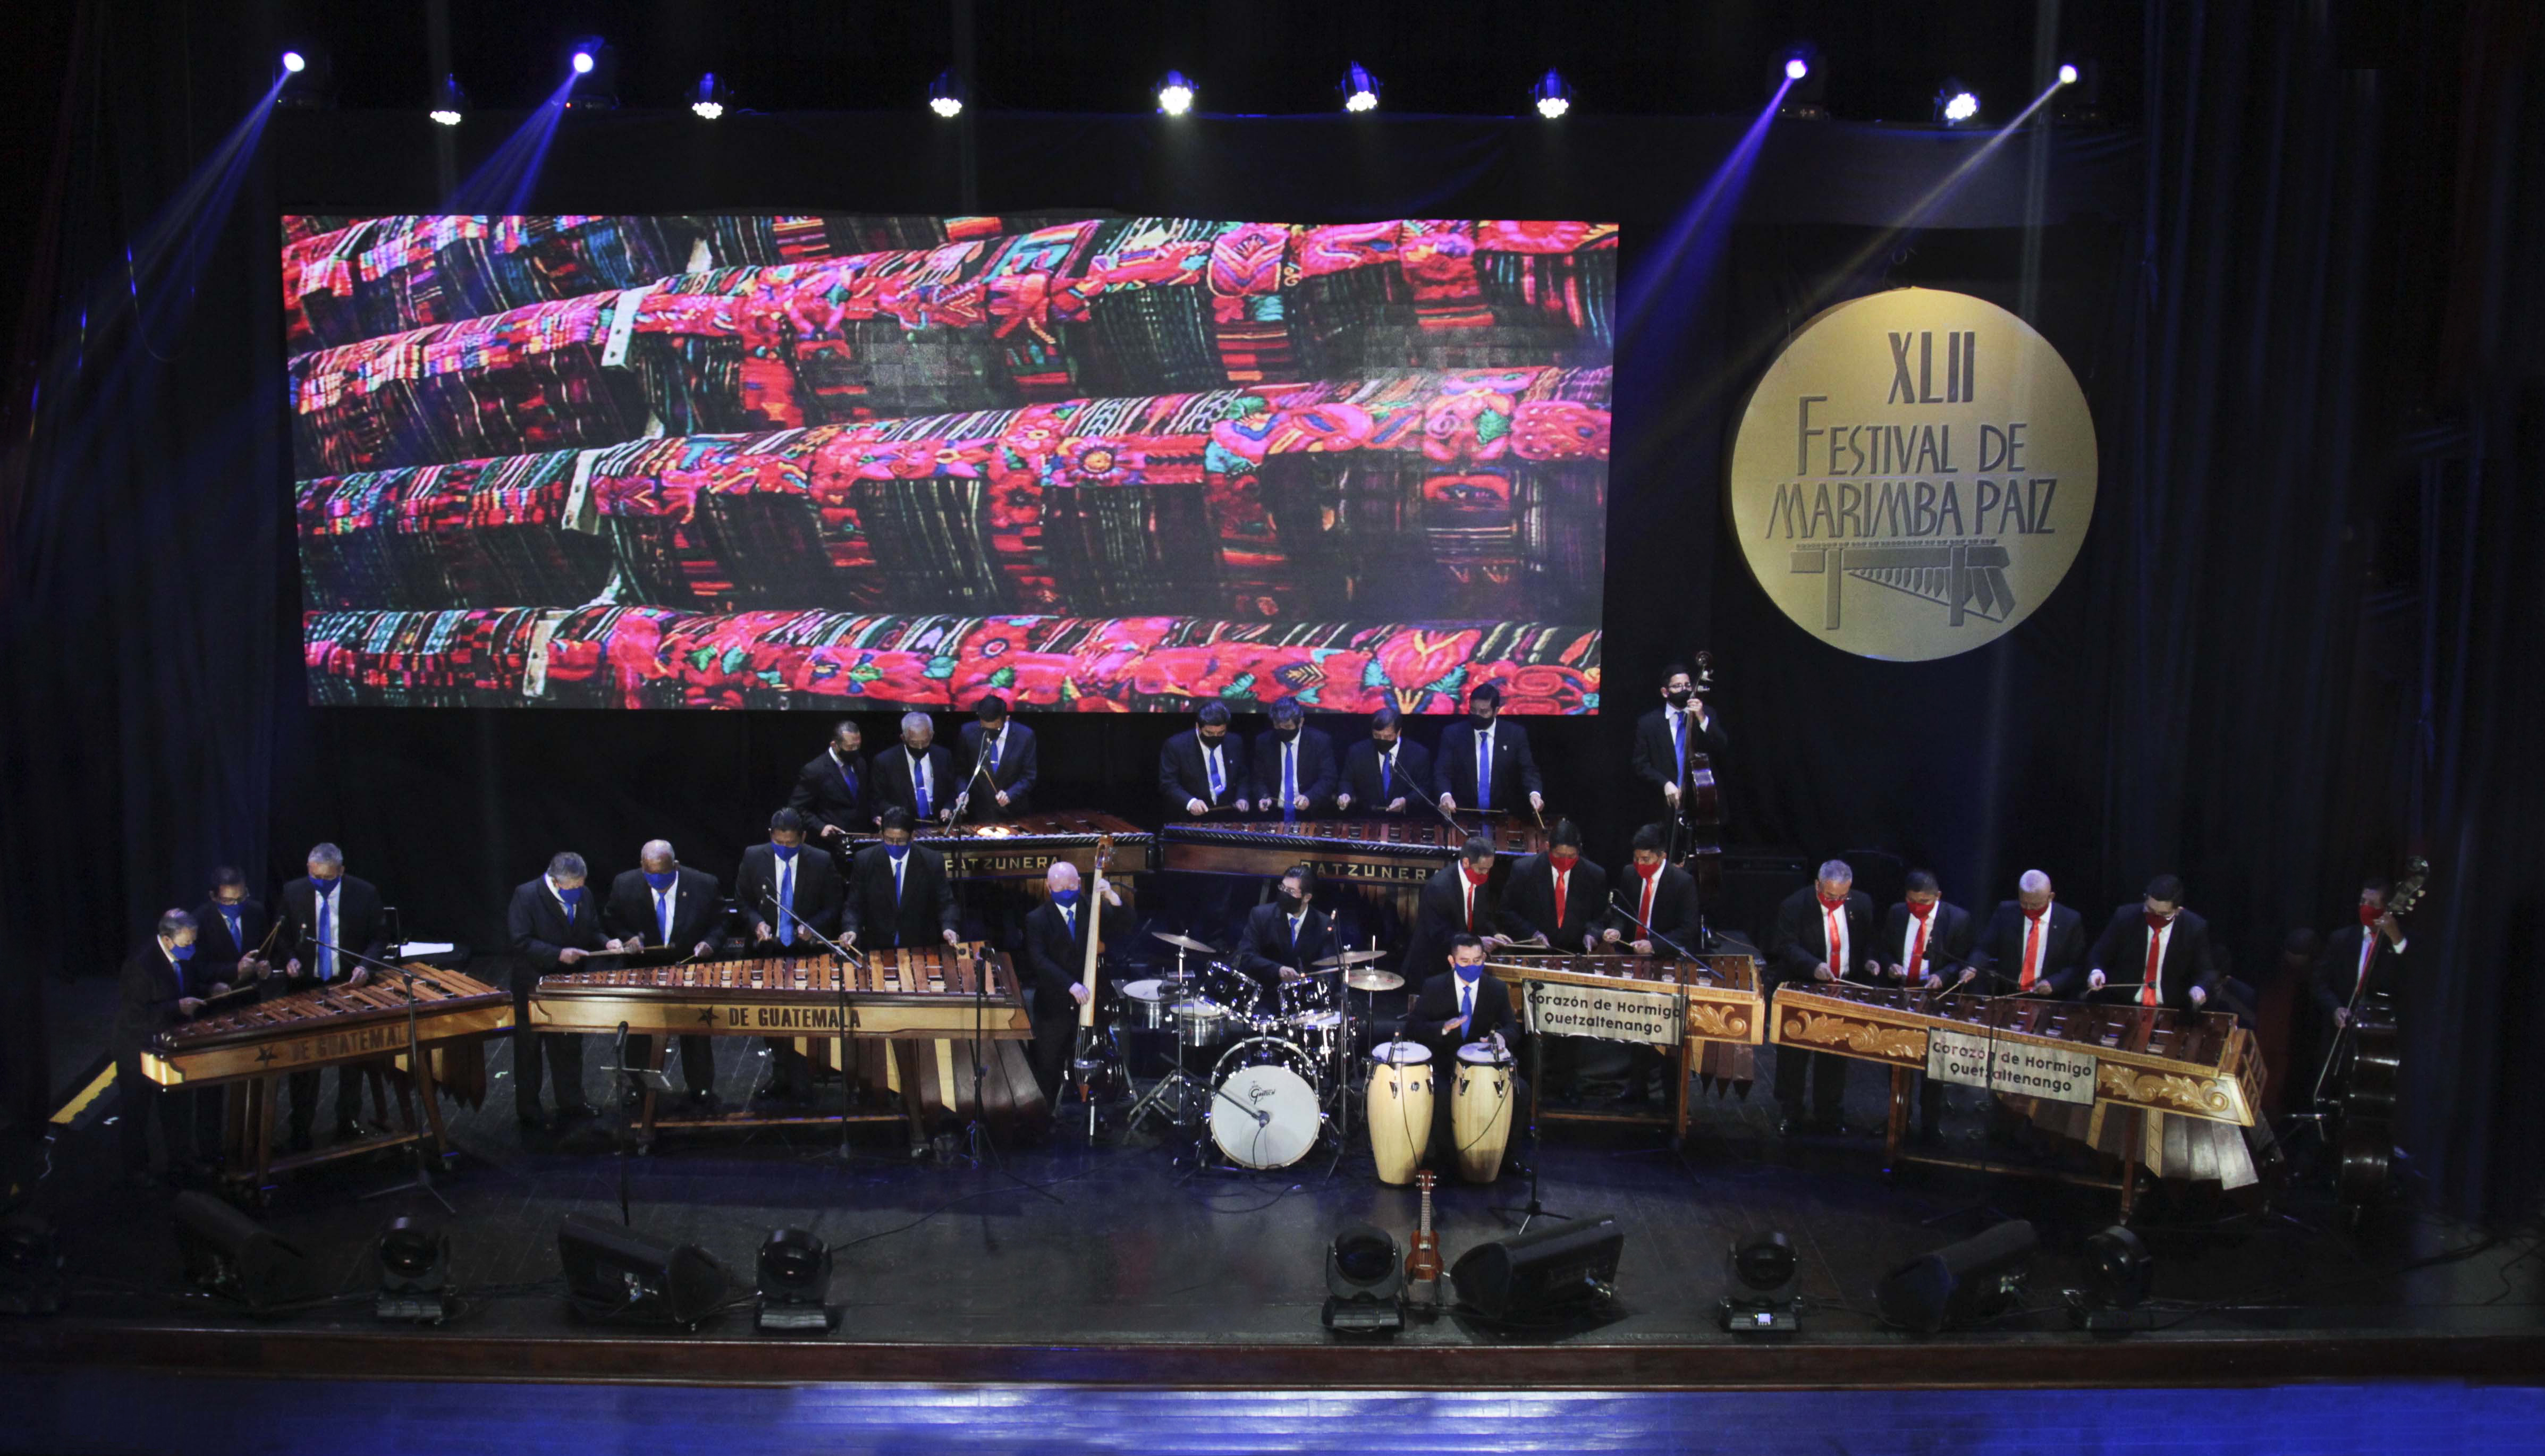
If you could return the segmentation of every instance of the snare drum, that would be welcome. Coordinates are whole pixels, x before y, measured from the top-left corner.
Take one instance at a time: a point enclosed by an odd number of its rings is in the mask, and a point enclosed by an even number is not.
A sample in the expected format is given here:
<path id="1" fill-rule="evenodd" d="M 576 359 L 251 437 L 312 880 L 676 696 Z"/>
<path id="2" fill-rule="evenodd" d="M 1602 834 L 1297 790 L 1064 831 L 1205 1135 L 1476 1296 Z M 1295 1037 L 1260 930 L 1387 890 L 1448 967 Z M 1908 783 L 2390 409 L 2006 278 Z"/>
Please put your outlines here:
<path id="1" fill-rule="evenodd" d="M 1450 1123 L 1457 1173 L 1464 1181 L 1490 1183 L 1497 1178 L 1510 1136 L 1515 1087 L 1512 1055 L 1488 1041 L 1466 1043 L 1458 1049 L 1451 1092 Z"/>
<path id="2" fill-rule="evenodd" d="M 1155 1030 L 1168 1028 L 1173 1022 L 1172 1007 L 1182 997 L 1171 995 L 1171 991 L 1182 992 L 1182 985 L 1161 979 L 1151 978 L 1124 983 L 1119 987 L 1121 1027 L 1136 1030 Z"/>
<path id="3" fill-rule="evenodd" d="M 1371 1049 L 1372 1070 L 1364 1103 L 1377 1174 L 1382 1182 L 1398 1185 L 1409 1184 L 1428 1147 L 1434 1116 L 1434 1073 L 1430 1048 L 1418 1043 L 1399 1041 L 1379 1044 Z"/>
<path id="4" fill-rule="evenodd" d="M 1202 1049 L 1218 1045 L 1230 1035 L 1231 1016 L 1227 1009 L 1215 1002 L 1204 998 L 1193 998 L 1176 1003 L 1171 1010 L 1176 1036 L 1182 1047 Z"/>

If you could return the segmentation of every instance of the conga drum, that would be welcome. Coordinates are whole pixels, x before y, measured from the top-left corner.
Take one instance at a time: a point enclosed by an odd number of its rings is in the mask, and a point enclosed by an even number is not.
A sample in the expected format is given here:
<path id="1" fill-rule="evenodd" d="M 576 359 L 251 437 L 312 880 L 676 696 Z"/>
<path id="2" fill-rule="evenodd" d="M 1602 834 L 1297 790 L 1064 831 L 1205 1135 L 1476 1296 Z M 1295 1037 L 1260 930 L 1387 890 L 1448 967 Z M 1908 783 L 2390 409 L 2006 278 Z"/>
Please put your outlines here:
<path id="1" fill-rule="evenodd" d="M 1435 1091 L 1430 1049 L 1420 1043 L 1397 1041 L 1378 1044 L 1371 1051 L 1373 1067 L 1366 1092 L 1365 1106 L 1377 1175 L 1382 1182 L 1399 1185 L 1409 1184 L 1427 1150 L 1434 1116 Z"/>
<path id="2" fill-rule="evenodd" d="M 1511 1132 L 1515 1083 L 1511 1054 L 1490 1042 L 1478 1041 L 1458 1047 L 1450 1113 L 1456 1173 L 1463 1181 L 1489 1183 L 1497 1178 Z"/>

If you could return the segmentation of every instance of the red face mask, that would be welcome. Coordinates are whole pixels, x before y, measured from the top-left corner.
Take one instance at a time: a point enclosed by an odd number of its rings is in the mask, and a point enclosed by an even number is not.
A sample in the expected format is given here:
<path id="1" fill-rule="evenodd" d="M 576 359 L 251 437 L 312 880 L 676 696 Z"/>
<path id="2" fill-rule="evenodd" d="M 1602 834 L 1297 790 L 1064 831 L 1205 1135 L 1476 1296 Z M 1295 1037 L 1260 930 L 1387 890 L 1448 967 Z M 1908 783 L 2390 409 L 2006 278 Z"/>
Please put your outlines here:
<path id="1" fill-rule="evenodd" d="M 1837 911 L 1843 909 L 1847 902 L 1845 895 L 1834 899 L 1826 891 L 1818 892 L 1819 903 L 1828 911 Z"/>
<path id="2" fill-rule="evenodd" d="M 2159 931 L 2172 923 L 2174 916 L 2170 914 L 2163 915 L 2153 912 L 2144 912 L 2144 918 L 2149 929 L 2153 931 Z"/>
<path id="3" fill-rule="evenodd" d="M 1577 851 L 1567 850 L 1557 850 L 1550 853 L 1550 862 L 1556 869 L 1568 871 L 1578 863 L 1580 856 Z"/>
<path id="4" fill-rule="evenodd" d="M 2051 908 L 2050 904 L 2046 903 L 2037 910 L 2025 909 L 2022 913 L 2028 918 L 2038 920 L 2047 914 Z"/>
<path id="5" fill-rule="evenodd" d="M 1922 903 L 1911 901 L 1906 903 L 1911 913 L 1921 921 L 1927 920 L 1931 914 L 1934 908 L 1934 903 Z"/>
<path id="6" fill-rule="evenodd" d="M 2357 908 L 2359 920 L 2363 927 L 2374 927 L 2383 916 L 2383 908 L 2362 902 Z"/>
<path id="7" fill-rule="evenodd" d="M 1635 865 L 1635 869 L 1640 876 L 1648 880 L 1658 875 L 1664 866 L 1666 861 L 1657 860 L 1649 864 L 1638 861 Z"/>
<path id="8" fill-rule="evenodd" d="M 1462 861 L 1461 870 L 1470 885 L 1479 888 L 1484 886 L 1490 874 L 1490 866 L 1481 871 L 1466 865 Z"/>

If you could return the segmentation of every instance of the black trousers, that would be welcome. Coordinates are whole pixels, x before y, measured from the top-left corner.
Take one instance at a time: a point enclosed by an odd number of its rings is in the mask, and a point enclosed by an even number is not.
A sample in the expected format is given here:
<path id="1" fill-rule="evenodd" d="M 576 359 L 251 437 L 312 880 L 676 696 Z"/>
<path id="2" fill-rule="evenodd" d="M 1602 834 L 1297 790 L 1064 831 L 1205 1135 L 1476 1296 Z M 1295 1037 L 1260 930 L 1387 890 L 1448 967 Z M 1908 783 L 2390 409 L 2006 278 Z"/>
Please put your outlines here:
<path id="1" fill-rule="evenodd" d="M 147 1172 L 150 1166 L 150 1124 L 157 1120 L 171 1167 L 198 1155 L 197 1127 L 199 1101 L 213 1094 L 197 1090 L 164 1089 L 142 1075 L 139 1048 L 120 1048 L 117 1057 L 117 1123 L 123 1165 L 127 1173 Z"/>
<path id="2" fill-rule="evenodd" d="M 295 1135 L 307 1134 L 312 1130 L 320 1094 L 321 1069 L 290 1073 L 287 1079 L 288 1097 L 288 1125 Z M 335 1092 L 333 1100 L 337 1123 L 355 1122 L 361 1109 L 362 1092 L 367 1063 L 343 1063 L 334 1068 Z"/>
<path id="3" fill-rule="evenodd" d="M 1808 1075 L 1811 1085 L 1809 1116 L 1822 1122 L 1835 1121 L 1843 1113 L 1847 1079 L 1851 1059 L 1829 1053 L 1804 1051 L 1788 1045 L 1776 1048 L 1775 1095 L 1785 1115 L 1791 1119 L 1805 1116 L 1805 1083 Z"/>
<path id="4" fill-rule="evenodd" d="M 584 1039 L 581 1035 L 534 1032 L 530 1000 L 542 972 L 529 963 L 518 963 L 511 974 L 515 1018 L 511 1034 L 514 1051 L 515 1105 L 518 1118 L 534 1118 L 540 1112 L 539 1091 L 543 1069 L 553 1081 L 553 1099 L 560 1110 L 587 1104 L 584 1089 Z"/>
<path id="5" fill-rule="evenodd" d="M 683 1085 L 691 1092 L 712 1092 L 715 1082 L 714 1037 L 702 1035 L 686 1035 L 676 1038 Z M 649 1035 L 632 1035 L 627 1039 L 627 1066 L 640 1068 L 650 1066 L 653 1049 L 653 1037 Z"/>
<path id="6" fill-rule="evenodd" d="M 1061 1085 L 1069 1072 L 1080 1024 L 1076 1007 L 1073 1002 L 1063 1013 L 1051 1016 L 1035 1015 L 1031 1021 L 1032 1033 L 1030 1056 L 1033 1073 L 1048 1105 L 1057 1109 Z"/>

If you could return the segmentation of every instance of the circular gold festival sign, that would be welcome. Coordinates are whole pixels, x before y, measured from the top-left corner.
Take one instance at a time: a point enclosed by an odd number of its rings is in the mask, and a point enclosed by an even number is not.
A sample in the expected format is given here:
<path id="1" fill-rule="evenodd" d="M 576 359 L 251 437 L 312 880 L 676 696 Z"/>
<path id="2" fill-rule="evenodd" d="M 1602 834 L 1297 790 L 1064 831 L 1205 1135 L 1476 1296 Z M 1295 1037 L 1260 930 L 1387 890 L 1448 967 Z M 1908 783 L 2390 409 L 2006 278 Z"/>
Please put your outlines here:
<path id="1" fill-rule="evenodd" d="M 2074 563 L 2091 521 L 2098 471 L 2093 423 L 2076 378 L 2051 345 L 2019 317 L 1980 297 L 1905 287 L 1832 306 L 1805 325 L 1776 358 L 1744 406 L 1732 451 L 1726 500 L 1744 556 L 1757 580 L 1787 616 L 1823 641 L 1864 657 L 1900 661 L 1933 660 L 1971 650 L 2004 634 L 2045 601 Z"/>

